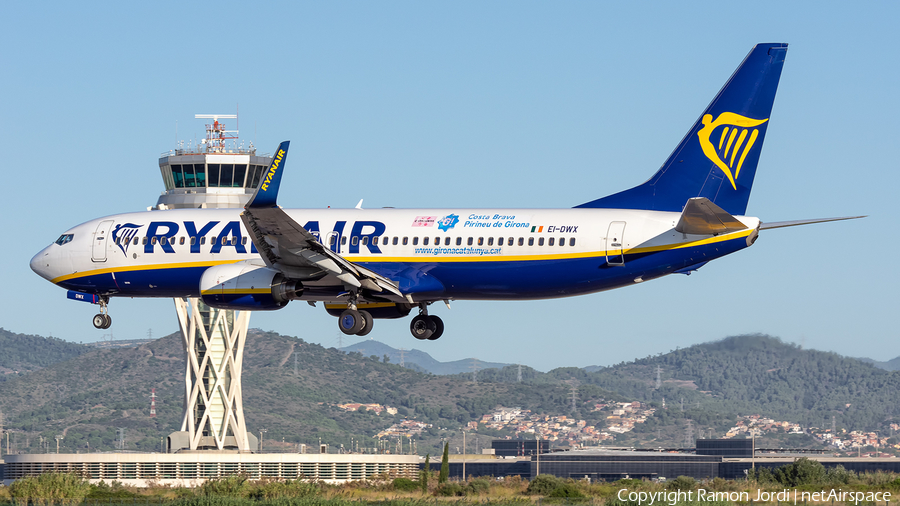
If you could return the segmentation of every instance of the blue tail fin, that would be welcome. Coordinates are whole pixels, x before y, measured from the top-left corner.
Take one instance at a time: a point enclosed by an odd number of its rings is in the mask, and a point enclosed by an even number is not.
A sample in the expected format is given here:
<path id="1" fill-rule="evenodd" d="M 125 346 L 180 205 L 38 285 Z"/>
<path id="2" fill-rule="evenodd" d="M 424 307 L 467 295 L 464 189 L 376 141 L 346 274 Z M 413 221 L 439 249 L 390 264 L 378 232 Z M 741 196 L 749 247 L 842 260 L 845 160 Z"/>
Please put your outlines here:
<path id="1" fill-rule="evenodd" d="M 640 209 L 680 212 L 690 198 L 705 197 L 732 215 L 741 215 L 745 213 L 787 49 L 787 43 L 771 43 L 756 45 L 706 109 L 656 174 L 639 186 L 577 206 L 581 208 L 607 208 Z"/>
<path id="2" fill-rule="evenodd" d="M 245 206 L 247 208 L 257 208 L 276 207 L 278 191 L 280 187 L 284 166 L 286 162 L 287 152 L 289 148 L 290 141 L 284 141 L 279 146 L 274 155 L 271 163 L 267 170 L 260 179 L 259 185 L 251 198 Z"/>

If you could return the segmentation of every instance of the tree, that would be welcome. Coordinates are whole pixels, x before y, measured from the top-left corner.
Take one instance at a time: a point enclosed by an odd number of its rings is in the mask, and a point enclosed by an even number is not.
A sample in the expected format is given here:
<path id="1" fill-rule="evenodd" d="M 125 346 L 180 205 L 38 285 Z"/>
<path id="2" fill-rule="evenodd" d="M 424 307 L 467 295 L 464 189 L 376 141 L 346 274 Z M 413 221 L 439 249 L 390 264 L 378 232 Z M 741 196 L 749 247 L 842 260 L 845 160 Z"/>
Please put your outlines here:
<path id="1" fill-rule="evenodd" d="M 420 476 L 420 483 L 421 489 L 423 493 L 428 493 L 428 481 L 430 470 L 430 453 L 427 453 L 424 468 Z"/>
<path id="2" fill-rule="evenodd" d="M 443 451 L 441 466 L 438 482 L 439 484 L 443 484 L 448 480 L 449 476 L 449 442 L 446 442 Z"/>

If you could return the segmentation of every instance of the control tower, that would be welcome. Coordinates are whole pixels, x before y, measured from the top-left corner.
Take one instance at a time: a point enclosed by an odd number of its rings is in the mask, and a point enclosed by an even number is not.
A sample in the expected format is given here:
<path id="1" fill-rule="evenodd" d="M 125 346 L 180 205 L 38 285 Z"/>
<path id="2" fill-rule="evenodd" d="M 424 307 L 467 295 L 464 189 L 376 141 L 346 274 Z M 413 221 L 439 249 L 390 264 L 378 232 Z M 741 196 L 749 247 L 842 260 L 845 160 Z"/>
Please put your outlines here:
<path id="1" fill-rule="evenodd" d="M 168 451 L 226 450 L 257 451 L 257 439 L 247 430 L 243 414 L 241 380 L 242 360 L 251 311 L 223 310 L 209 307 L 198 298 L 174 298 L 186 356 L 184 413 L 181 431 L 172 433 L 168 439 Z M 270 156 L 258 155 L 252 144 L 246 149 L 238 144 L 238 130 L 226 130 L 223 119 L 237 119 L 237 115 L 199 114 L 194 118 L 213 120 L 206 125 L 206 136 L 196 148 L 178 149 L 163 154 L 158 161 L 165 188 L 155 208 L 160 210 L 180 208 L 241 208 L 248 202 L 272 160 Z"/>
<path id="2" fill-rule="evenodd" d="M 272 160 L 272 156 L 258 155 L 252 142 L 247 149 L 238 143 L 238 130 L 227 130 L 221 119 L 237 119 L 237 115 L 196 114 L 195 118 L 212 120 L 206 127 L 206 136 L 196 148 L 179 148 L 163 154 L 158 161 L 165 188 L 157 203 L 157 209 L 178 208 L 241 208 L 249 200 L 258 184 L 260 178 Z"/>

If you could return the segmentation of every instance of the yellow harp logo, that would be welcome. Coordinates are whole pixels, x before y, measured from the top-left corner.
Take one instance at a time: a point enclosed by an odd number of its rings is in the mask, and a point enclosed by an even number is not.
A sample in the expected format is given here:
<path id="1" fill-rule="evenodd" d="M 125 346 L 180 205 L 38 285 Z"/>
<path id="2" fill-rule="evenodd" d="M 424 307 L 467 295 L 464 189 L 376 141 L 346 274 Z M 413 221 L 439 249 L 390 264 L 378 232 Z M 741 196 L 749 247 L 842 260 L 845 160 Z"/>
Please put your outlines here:
<path id="1" fill-rule="evenodd" d="M 732 185 L 736 189 L 735 180 L 739 175 L 743 162 L 757 139 L 759 132 L 755 127 L 767 121 L 769 118 L 758 120 L 749 118 L 730 112 L 723 112 L 714 121 L 711 114 L 705 114 L 701 121 L 704 126 L 697 134 L 704 154 L 722 170 Z M 710 138 L 719 127 L 723 127 L 718 140 L 718 146 L 714 145 Z"/>

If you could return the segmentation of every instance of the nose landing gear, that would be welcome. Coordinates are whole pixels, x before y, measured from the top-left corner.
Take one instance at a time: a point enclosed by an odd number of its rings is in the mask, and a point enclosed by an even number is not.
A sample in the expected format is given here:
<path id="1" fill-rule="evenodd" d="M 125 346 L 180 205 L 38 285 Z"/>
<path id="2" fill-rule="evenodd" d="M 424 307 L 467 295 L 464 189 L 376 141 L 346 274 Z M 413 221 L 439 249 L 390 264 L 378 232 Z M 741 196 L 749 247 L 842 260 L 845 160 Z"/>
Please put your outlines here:
<path id="1" fill-rule="evenodd" d="M 444 330 L 444 325 L 441 319 L 437 315 L 427 315 L 427 304 L 424 303 L 420 305 L 420 314 L 413 318 L 410 325 L 411 334 L 417 339 L 422 340 L 436 340 L 440 338 Z"/>
<path id="2" fill-rule="evenodd" d="M 112 322 L 112 318 L 109 316 L 107 307 L 108 303 L 108 297 L 103 296 L 105 297 L 101 297 L 99 302 L 101 313 L 95 315 L 92 320 L 94 326 L 98 329 L 107 329 L 111 326 Z"/>

